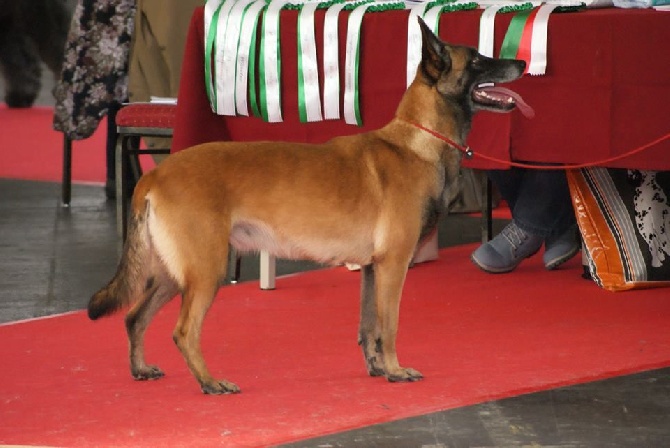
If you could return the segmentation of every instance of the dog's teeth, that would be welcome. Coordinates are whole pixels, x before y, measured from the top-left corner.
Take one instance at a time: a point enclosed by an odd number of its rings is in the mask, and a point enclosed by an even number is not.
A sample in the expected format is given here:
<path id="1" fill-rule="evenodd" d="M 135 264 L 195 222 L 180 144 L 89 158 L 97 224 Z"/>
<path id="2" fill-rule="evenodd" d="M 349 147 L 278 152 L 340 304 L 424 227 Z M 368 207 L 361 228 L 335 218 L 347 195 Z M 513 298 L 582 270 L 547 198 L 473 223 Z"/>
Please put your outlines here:
<path id="1" fill-rule="evenodd" d="M 491 87 L 492 87 L 496 84 L 492 83 L 482 83 L 478 85 L 478 88 Z"/>

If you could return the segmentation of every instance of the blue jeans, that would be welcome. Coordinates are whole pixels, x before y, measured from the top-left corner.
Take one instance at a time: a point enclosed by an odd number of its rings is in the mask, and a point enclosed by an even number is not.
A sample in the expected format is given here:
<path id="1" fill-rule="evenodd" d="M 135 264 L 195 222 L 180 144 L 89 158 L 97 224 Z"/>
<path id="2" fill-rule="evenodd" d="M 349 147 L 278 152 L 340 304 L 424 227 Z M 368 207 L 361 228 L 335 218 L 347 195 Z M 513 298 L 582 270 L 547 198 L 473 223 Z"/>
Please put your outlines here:
<path id="1" fill-rule="evenodd" d="M 573 209 L 565 172 L 561 170 L 549 170 L 527 169 L 513 167 L 508 170 L 488 170 L 488 175 L 510 208 L 514 222 L 523 230 L 539 236 L 560 235 L 576 224 L 575 214 Z"/>

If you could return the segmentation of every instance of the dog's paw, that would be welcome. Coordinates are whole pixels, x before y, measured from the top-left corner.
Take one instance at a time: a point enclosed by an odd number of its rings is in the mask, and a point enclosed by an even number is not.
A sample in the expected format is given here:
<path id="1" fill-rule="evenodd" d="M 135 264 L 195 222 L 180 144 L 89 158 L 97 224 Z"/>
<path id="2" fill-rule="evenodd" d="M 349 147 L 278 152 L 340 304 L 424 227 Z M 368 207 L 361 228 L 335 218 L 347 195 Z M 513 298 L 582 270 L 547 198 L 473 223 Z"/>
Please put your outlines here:
<path id="1" fill-rule="evenodd" d="M 215 381 L 204 383 L 201 386 L 202 392 L 206 394 L 218 395 L 225 394 L 235 394 L 241 392 L 240 388 L 235 384 L 226 380 Z"/>
<path id="2" fill-rule="evenodd" d="M 156 366 L 152 365 L 148 365 L 141 368 L 133 369 L 131 373 L 134 379 L 142 381 L 147 380 L 155 380 L 160 378 L 164 376 L 164 372 Z"/>
<path id="3" fill-rule="evenodd" d="M 418 381 L 423 379 L 423 375 L 419 372 L 411 368 L 401 368 L 396 371 L 387 374 L 386 377 L 389 382 L 413 382 Z"/>
<path id="4" fill-rule="evenodd" d="M 381 338 L 370 338 L 360 334 L 358 344 L 361 346 L 363 353 L 367 371 L 371 377 L 384 376 L 386 372 L 385 371 L 381 342 Z"/>
<path id="5" fill-rule="evenodd" d="M 383 367 L 383 363 L 378 360 L 376 356 L 366 358 L 366 367 L 369 375 L 373 377 L 383 376 L 385 375 L 385 371 Z"/>

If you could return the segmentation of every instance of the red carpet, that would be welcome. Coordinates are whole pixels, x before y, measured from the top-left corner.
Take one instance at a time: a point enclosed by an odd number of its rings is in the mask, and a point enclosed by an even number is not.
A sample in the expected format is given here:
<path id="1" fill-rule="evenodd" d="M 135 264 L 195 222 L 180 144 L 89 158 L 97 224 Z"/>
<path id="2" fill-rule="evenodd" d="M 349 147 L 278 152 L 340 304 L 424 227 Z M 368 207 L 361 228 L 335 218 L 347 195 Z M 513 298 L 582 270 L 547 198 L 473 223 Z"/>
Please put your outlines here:
<path id="1" fill-rule="evenodd" d="M 53 116 L 53 109 L 48 107 L 35 107 L 27 109 L 10 109 L 0 102 L 0 177 L 17 179 L 60 182 L 62 178 L 63 156 L 63 134 L 53 130 L 52 124 Z M 72 173 L 73 182 L 96 183 L 104 183 L 106 179 L 106 132 L 107 126 L 105 117 L 101 122 L 97 130 L 90 138 L 73 142 Z M 154 162 L 148 157 L 143 157 L 142 164 L 145 169 L 150 169 Z"/>
<path id="2" fill-rule="evenodd" d="M 356 341 L 359 276 L 340 267 L 278 279 L 276 291 L 260 291 L 255 282 L 223 288 L 207 319 L 203 335 L 205 355 L 213 372 L 239 384 L 243 392 L 233 396 L 203 396 L 170 338 L 179 302 L 174 300 L 159 316 L 147 336 L 147 359 L 160 365 L 168 376 L 156 382 L 136 382 L 130 379 L 122 314 L 91 323 L 82 312 L 46 319 L 0 326 L 4 364 L 0 372 L 0 444 L 27 444 L 76 447 L 109 446 L 127 447 L 148 446 L 265 446 L 538 390 L 670 365 L 670 303 L 666 289 L 611 293 L 580 277 L 581 267 L 577 258 L 555 273 L 543 270 L 539 255 L 525 263 L 514 274 L 493 276 L 479 272 L 468 260 L 472 244 L 442 251 L 440 261 L 420 265 L 410 270 L 403 301 L 398 345 L 401 363 L 424 372 L 425 381 L 411 384 L 389 384 L 384 379 L 367 377 Z"/>
<path id="3" fill-rule="evenodd" d="M 47 181 L 62 181 L 63 134 L 52 129 L 53 109 L 46 107 L 35 107 L 27 109 L 10 109 L 0 103 L 0 177 Z M 73 142 L 73 167 L 72 171 L 73 181 L 103 183 L 106 178 L 106 161 L 105 156 L 106 134 L 106 118 L 101 123 L 94 135 L 87 139 Z"/>

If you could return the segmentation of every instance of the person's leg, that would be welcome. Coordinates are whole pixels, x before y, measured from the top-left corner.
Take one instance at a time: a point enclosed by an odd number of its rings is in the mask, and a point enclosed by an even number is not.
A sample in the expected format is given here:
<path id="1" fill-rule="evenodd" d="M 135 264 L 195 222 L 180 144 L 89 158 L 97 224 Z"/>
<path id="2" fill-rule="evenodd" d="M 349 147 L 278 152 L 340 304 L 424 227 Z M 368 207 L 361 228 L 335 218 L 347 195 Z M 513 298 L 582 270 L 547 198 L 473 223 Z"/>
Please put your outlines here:
<path id="1" fill-rule="evenodd" d="M 523 179 L 523 183 L 512 214 L 517 225 L 525 231 L 541 236 L 545 243 L 545 250 L 543 256 L 544 265 L 548 269 L 554 269 L 576 255 L 580 247 L 580 239 L 565 171 L 561 170 L 526 170 Z"/>
<path id="2" fill-rule="evenodd" d="M 487 172 L 489 177 L 500 193 L 502 198 L 506 201 L 512 213 L 513 220 L 492 240 L 482 245 L 472 253 L 471 260 L 484 271 L 492 273 L 505 273 L 513 270 L 526 258 L 534 254 L 541 248 L 544 238 L 517 225 L 517 210 L 523 211 L 524 203 L 528 201 L 525 190 L 526 170 L 512 168 L 508 170 L 492 170 Z"/>
<path id="3" fill-rule="evenodd" d="M 525 170 L 512 167 L 511 169 L 505 170 L 490 170 L 486 172 L 489 178 L 498 190 L 501 196 L 506 202 L 510 209 L 513 210 L 520 192 L 524 179 Z"/>
<path id="4" fill-rule="evenodd" d="M 545 242 L 545 251 L 543 255 L 544 264 L 547 269 L 554 269 L 574 256 L 580 250 L 580 240 L 566 176 L 564 170 L 543 170 L 527 169 L 523 177 L 523 181 L 512 215 L 517 225 L 525 231 L 542 236 Z"/>
<path id="5" fill-rule="evenodd" d="M 575 235 L 576 224 L 565 173 L 560 170 L 513 169 L 489 171 L 490 177 L 510 207 L 513 220 L 491 241 L 479 247 L 471 256 L 472 261 L 482 269 L 492 273 L 502 273 L 512 271 L 526 258 L 536 253 L 546 240 L 547 249 L 544 255 L 545 266 L 549 269 L 553 269 L 576 254 L 579 248 L 578 240 Z"/>
<path id="6" fill-rule="evenodd" d="M 519 171 L 523 174 L 515 182 L 518 186 L 514 203 L 510 205 L 512 216 L 517 225 L 523 230 L 545 238 L 552 234 L 561 234 L 570 228 L 574 228 L 576 222 L 566 178 L 564 170 L 554 170 L 524 169 Z"/>

